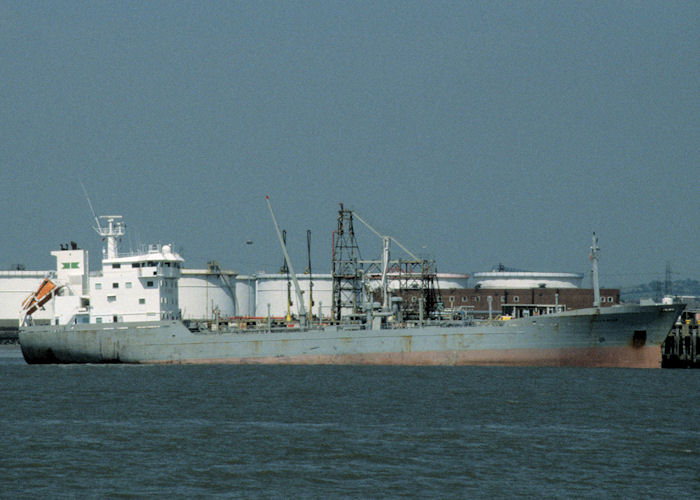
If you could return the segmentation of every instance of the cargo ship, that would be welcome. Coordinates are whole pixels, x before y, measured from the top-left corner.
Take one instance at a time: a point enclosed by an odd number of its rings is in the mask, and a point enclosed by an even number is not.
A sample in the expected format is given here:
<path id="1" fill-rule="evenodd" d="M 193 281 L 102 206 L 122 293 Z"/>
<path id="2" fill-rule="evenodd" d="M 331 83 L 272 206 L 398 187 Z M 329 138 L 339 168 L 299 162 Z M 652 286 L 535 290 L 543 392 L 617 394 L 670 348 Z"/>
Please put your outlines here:
<path id="1" fill-rule="evenodd" d="M 338 246 L 334 247 L 334 297 L 338 297 L 333 318 L 315 318 L 307 312 L 286 247 L 268 198 L 268 205 L 297 295 L 299 315 L 281 327 L 265 321 L 252 325 L 222 318 L 206 323 L 187 324 L 179 316 L 176 284 L 183 259 L 168 245 L 152 245 L 143 251 L 119 256 L 116 241 L 124 232 L 119 216 L 107 216 L 107 226 L 95 228 L 106 242 L 102 269 L 120 273 L 127 285 L 110 289 L 107 282 L 89 294 L 70 292 L 71 286 L 81 288 L 71 271 L 87 263 L 72 251 L 54 252 L 57 257 L 57 272 L 48 295 L 45 286 L 37 294 L 55 301 L 54 321 L 48 325 L 34 325 L 28 308 L 23 311 L 19 337 L 23 356 L 28 363 L 141 363 L 174 364 L 215 363 L 256 364 L 483 365 L 661 368 L 661 345 L 685 305 L 681 304 L 622 304 L 601 308 L 597 280 L 598 248 L 595 233 L 591 250 L 594 296 L 592 307 L 575 310 L 556 309 L 550 313 L 499 315 L 478 319 L 463 311 L 434 311 L 421 300 L 419 314 L 403 316 L 387 291 L 388 249 L 377 267 L 381 279 L 383 304 L 377 302 L 347 277 L 358 277 L 357 269 L 349 273 Z M 333 238 L 340 242 L 344 233 L 341 223 Z M 34 308 L 38 301 L 30 297 L 26 307 Z"/>

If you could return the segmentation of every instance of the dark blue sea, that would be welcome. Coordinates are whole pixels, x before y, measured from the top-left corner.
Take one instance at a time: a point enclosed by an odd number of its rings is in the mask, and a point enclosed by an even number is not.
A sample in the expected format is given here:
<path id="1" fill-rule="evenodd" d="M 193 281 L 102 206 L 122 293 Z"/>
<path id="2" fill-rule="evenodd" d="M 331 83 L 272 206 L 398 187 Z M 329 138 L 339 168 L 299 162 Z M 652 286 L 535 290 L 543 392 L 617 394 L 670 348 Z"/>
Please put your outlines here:
<path id="1" fill-rule="evenodd" d="M 262 366 L 28 366 L 16 348 L 0 349 L 0 498 L 129 498 L 142 497 L 299 498 L 517 498 L 698 498 L 700 494 L 700 370 L 562 369 L 554 368 Z"/>

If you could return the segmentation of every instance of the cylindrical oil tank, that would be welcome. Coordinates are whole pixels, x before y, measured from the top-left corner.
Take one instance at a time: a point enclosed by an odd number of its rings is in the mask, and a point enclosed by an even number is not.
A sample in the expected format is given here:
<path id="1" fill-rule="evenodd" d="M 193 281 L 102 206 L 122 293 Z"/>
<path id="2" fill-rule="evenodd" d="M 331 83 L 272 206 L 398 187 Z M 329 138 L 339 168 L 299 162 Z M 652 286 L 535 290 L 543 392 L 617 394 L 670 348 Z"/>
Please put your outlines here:
<path id="1" fill-rule="evenodd" d="M 237 316 L 251 317 L 256 316 L 255 299 L 256 279 L 256 275 L 238 275 L 235 280 L 236 306 Z"/>
<path id="2" fill-rule="evenodd" d="M 218 317 L 228 317 L 236 315 L 235 292 L 235 278 L 237 273 L 223 270 L 211 269 L 183 269 L 179 282 L 179 303 L 183 319 L 194 320 L 212 319 L 218 313 Z"/>
<path id="3" fill-rule="evenodd" d="M 288 286 L 289 282 L 289 294 L 292 304 L 289 310 L 293 316 L 297 316 L 299 311 L 295 289 L 292 279 L 285 274 L 258 274 L 256 277 L 255 316 L 266 317 L 268 313 L 268 303 L 270 307 L 270 316 L 275 317 L 283 317 L 287 316 Z M 313 284 L 313 314 L 316 318 L 321 304 L 323 317 L 329 317 L 332 304 L 332 282 L 330 274 L 323 274 L 313 275 L 310 279 L 308 274 L 302 274 L 296 276 L 300 287 L 303 292 L 304 307 L 307 312 L 309 308 L 309 284 Z"/>
<path id="4" fill-rule="evenodd" d="M 469 284 L 470 274 L 454 273 L 437 273 L 438 287 L 441 289 L 463 289 L 468 288 Z"/>
<path id="5" fill-rule="evenodd" d="M 508 271 L 493 271 L 489 272 L 478 272 L 473 275 L 475 286 L 486 289 L 499 289 L 536 288 L 540 287 L 555 288 L 580 288 L 583 277 L 583 274 L 577 273 L 551 272 L 530 272 Z"/>

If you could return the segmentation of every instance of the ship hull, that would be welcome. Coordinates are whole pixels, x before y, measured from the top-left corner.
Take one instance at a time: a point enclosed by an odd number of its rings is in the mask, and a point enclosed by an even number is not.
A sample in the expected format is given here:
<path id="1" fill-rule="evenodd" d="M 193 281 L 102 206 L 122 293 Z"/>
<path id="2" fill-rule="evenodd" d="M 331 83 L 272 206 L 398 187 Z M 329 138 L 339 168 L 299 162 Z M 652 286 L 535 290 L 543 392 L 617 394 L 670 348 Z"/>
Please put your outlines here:
<path id="1" fill-rule="evenodd" d="M 332 327 L 308 330 L 290 329 L 284 332 L 191 332 L 179 321 L 24 327 L 20 332 L 20 344 L 27 363 L 155 363 L 322 364 L 431 365 L 579 366 L 656 368 L 661 366 L 661 344 L 682 309 L 682 305 L 646 306 L 626 305 L 600 309 L 588 309 L 507 321 L 468 325 L 434 326 L 373 330 Z"/>

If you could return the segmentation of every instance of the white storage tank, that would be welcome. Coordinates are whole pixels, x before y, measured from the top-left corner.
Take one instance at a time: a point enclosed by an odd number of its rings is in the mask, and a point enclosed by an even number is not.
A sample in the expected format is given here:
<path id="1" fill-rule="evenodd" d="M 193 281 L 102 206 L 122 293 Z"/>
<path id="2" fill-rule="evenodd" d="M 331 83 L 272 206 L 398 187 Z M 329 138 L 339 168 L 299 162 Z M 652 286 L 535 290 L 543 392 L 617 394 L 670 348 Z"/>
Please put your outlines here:
<path id="1" fill-rule="evenodd" d="M 256 316 L 255 299 L 256 279 L 256 275 L 238 275 L 235 280 L 236 308 L 236 316 L 252 317 Z"/>
<path id="2" fill-rule="evenodd" d="M 288 287 L 288 279 L 286 274 L 256 274 L 255 316 L 266 317 L 268 313 L 268 303 L 270 307 L 270 315 L 274 317 L 285 317 L 287 313 Z M 323 317 L 329 317 L 332 304 L 332 282 L 330 274 L 312 275 L 311 281 L 313 285 L 313 315 L 318 316 L 319 304 L 322 308 Z M 304 307 L 308 312 L 309 306 L 309 274 L 296 275 L 300 287 L 303 292 Z M 292 304 L 291 311 L 292 316 L 298 316 L 298 307 L 296 294 L 293 282 L 289 277 Z"/>
<path id="3" fill-rule="evenodd" d="M 475 283 L 475 287 L 489 289 L 520 289 L 539 288 L 543 287 L 550 288 L 580 288 L 583 278 L 583 274 L 579 273 L 547 272 L 528 272 L 506 271 L 492 271 L 490 272 L 481 272 L 473 274 Z"/>
<path id="4" fill-rule="evenodd" d="M 452 273 L 437 273 L 438 287 L 440 289 L 464 289 L 469 287 L 470 274 Z"/>
<path id="5" fill-rule="evenodd" d="M 238 315 L 235 302 L 236 272 L 232 271 L 221 270 L 215 263 L 209 263 L 208 269 L 182 269 L 178 285 L 179 304 L 183 319 L 197 320 L 212 319 L 217 310 L 220 317 L 229 317 Z"/>
<path id="6" fill-rule="evenodd" d="M 266 317 L 268 313 L 268 303 L 270 307 L 270 315 L 274 317 L 285 317 L 287 313 L 288 279 L 287 274 L 257 274 L 252 276 L 255 283 L 255 294 L 254 298 L 255 310 L 254 316 L 261 317 Z M 319 306 L 321 306 L 323 317 L 330 317 L 332 305 L 332 278 L 331 274 L 312 275 L 313 289 L 313 315 L 318 316 Z M 442 289 L 467 288 L 469 275 L 456 273 L 438 273 L 437 286 Z M 300 287 L 303 292 L 305 310 L 309 309 L 309 275 L 303 274 L 297 276 Z M 293 283 L 289 277 L 292 305 L 290 313 L 294 316 L 298 315 L 297 299 Z M 381 288 L 381 281 L 373 278 L 370 282 L 370 288 L 374 290 Z M 395 289 L 399 287 L 399 281 L 390 279 L 389 286 Z M 239 308 L 245 301 L 242 295 L 238 295 Z"/>

